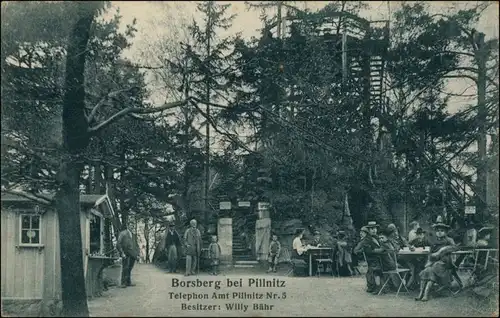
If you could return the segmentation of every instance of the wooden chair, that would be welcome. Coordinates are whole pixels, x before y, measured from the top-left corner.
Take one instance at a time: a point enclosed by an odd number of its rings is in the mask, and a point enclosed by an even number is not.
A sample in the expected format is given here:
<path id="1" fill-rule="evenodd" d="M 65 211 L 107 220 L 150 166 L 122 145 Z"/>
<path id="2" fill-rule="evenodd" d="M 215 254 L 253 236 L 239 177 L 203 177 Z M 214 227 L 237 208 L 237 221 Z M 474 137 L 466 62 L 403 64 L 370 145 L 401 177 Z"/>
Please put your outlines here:
<path id="1" fill-rule="evenodd" d="M 330 267 L 330 271 L 332 276 L 334 275 L 333 270 L 333 261 L 334 257 L 333 252 L 333 247 L 327 255 L 322 255 L 322 250 L 319 250 L 319 256 L 316 260 L 317 265 L 316 274 L 319 279 L 321 273 L 320 268 L 323 268 L 326 264 L 327 268 Z"/>
<path id="2" fill-rule="evenodd" d="M 378 294 L 379 295 L 380 295 L 391 280 L 390 276 L 393 275 L 397 275 L 400 281 L 400 283 L 396 294 L 396 298 L 398 296 L 402 286 L 403 287 L 404 287 L 407 293 L 409 293 L 409 291 L 406 285 L 406 277 L 410 271 L 410 269 L 406 268 L 402 268 L 398 266 L 397 256 L 397 252 L 387 252 L 387 253 L 392 259 L 394 261 L 395 269 L 385 270 L 382 265 L 382 274 L 386 277 L 383 285 Z"/>

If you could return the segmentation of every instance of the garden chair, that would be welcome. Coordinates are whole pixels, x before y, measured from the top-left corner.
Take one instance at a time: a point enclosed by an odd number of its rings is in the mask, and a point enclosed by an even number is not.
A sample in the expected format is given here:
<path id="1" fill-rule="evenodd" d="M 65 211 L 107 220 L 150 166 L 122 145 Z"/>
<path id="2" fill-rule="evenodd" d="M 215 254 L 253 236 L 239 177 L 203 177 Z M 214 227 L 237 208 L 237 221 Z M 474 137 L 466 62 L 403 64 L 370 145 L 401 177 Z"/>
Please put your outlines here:
<path id="1" fill-rule="evenodd" d="M 406 285 L 406 277 L 410 271 L 410 269 L 406 268 L 402 268 L 398 265 L 397 254 L 396 252 L 387 252 L 387 253 L 392 259 L 394 263 L 395 267 L 395 269 L 385 270 L 382 265 L 382 273 L 384 277 L 386 277 L 383 285 L 378 294 L 379 295 L 380 295 L 391 280 L 391 276 L 396 274 L 400 281 L 396 296 L 397 297 L 402 287 L 404 287 L 407 293 L 409 293 L 409 291 Z"/>
<path id="2" fill-rule="evenodd" d="M 316 260 L 317 265 L 316 274 L 319 279 L 321 272 L 322 267 L 326 272 L 329 267 L 332 276 L 334 275 L 333 268 L 334 253 L 334 249 L 333 248 L 326 254 L 328 255 L 324 255 L 320 249 L 319 253 L 319 257 Z M 337 266 L 337 272 L 338 270 L 338 264 Z"/>

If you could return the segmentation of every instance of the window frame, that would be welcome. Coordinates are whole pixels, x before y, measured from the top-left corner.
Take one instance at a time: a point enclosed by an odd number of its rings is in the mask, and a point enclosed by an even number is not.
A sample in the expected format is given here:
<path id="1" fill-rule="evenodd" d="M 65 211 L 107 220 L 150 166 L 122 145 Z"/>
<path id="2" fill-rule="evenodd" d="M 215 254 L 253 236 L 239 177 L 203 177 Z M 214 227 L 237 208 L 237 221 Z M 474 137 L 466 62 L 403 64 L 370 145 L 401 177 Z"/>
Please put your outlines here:
<path id="1" fill-rule="evenodd" d="M 18 242 L 20 247 L 40 247 L 44 246 L 42 243 L 42 215 L 40 214 L 21 212 L 19 215 L 19 237 Z M 39 226 L 38 230 L 39 236 L 39 242 L 37 243 L 23 243 L 22 241 L 23 221 L 23 217 L 24 217 L 29 215 L 30 219 L 30 226 L 32 223 L 32 217 L 38 217 L 39 219 Z M 30 229 L 31 231 L 31 226 Z"/>

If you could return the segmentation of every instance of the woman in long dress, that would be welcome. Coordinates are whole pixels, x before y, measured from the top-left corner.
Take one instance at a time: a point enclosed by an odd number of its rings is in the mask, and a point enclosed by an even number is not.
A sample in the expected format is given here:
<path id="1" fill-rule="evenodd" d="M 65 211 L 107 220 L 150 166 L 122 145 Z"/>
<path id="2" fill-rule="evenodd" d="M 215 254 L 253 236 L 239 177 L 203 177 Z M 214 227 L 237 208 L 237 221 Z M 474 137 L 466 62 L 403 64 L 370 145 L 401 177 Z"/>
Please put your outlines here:
<path id="1" fill-rule="evenodd" d="M 436 239 L 431 246 L 429 258 L 424 270 L 420 272 L 420 295 L 414 300 L 421 301 L 427 301 L 431 289 L 434 283 L 441 286 L 450 286 L 454 269 L 454 265 L 451 258 L 452 254 L 457 248 L 453 239 L 447 236 L 447 231 L 450 229 L 448 225 L 441 223 L 433 224 Z"/>

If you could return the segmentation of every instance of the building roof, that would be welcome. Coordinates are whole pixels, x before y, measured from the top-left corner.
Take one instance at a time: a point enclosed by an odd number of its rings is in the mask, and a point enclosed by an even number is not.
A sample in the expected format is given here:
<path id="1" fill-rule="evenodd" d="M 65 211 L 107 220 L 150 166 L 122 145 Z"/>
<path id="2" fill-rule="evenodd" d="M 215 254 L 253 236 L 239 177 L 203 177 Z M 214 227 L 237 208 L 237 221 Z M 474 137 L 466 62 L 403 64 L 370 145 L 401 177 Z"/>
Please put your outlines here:
<path id="1" fill-rule="evenodd" d="M 81 194 L 80 197 L 80 203 L 83 205 L 99 205 L 109 197 L 104 194 Z M 18 195 L 12 193 L 8 193 L 2 192 L 1 195 L 1 202 L 28 202 L 32 201 L 36 204 L 36 200 L 30 200 L 30 199 L 24 196 Z M 50 201 L 54 199 L 55 194 L 38 194 L 37 197 L 44 198 Z M 33 196 L 34 199 L 37 198 Z"/>

